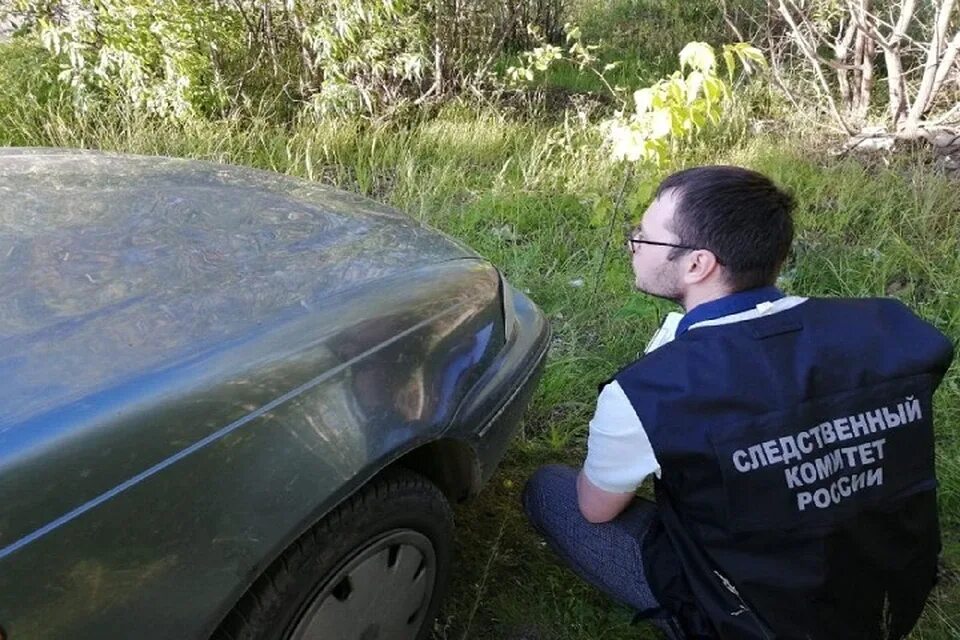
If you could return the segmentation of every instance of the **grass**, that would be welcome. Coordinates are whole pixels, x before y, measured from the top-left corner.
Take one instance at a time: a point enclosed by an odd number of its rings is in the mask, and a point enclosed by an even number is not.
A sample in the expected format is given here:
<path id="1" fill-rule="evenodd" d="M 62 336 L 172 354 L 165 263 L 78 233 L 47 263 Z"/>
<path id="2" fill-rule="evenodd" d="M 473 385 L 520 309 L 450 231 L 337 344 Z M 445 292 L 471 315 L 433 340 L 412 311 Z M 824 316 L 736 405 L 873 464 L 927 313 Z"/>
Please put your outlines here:
<path id="1" fill-rule="evenodd" d="M 650 84 L 676 70 L 678 52 L 690 41 L 699 40 L 718 45 L 734 38 L 727 35 L 720 3 L 692 2 L 673 2 L 653 0 L 581 0 L 573 4 L 570 21 L 580 26 L 584 43 L 599 44 L 600 69 L 606 63 L 618 63 L 618 67 L 605 74 L 610 86 L 620 86 L 631 89 Z M 606 89 L 594 73 L 580 71 L 576 66 L 557 64 L 548 71 L 544 85 L 576 93 L 589 92 L 603 95 Z"/>
<path id="2" fill-rule="evenodd" d="M 512 283 L 528 292 L 550 318 L 555 336 L 544 377 L 514 444 L 490 484 L 476 501 L 457 508 L 457 571 L 451 594 L 435 629 L 435 640 L 548 638 L 556 640 L 654 638 L 652 631 L 630 625 L 631 615 L 560 567 L 527 525 L 518 506 L 524 480 L 539 465 L 551 462 L 581 463 L 597 384 L 636 356 L 670 305 L 635 295 L 617 227 L 613 233 L 601 218 L 623 183 L 623 169 L 611 165 L 597 148 L 596 135 L 574 124 L 578 119 L 507 117 L 495 109 L 453 104 L 431 119 L 402 126 L 373 127 L 357 122 L 282 124 L 263 118 L 197 120 L 175 125 L 138 117 L 71 115 L 62 95 L 18 72 L 37 53 L 0 46 L 0 145 L 74 146 L 208 159 L 269 169 L 354 190 L 394 206 L 468 243 L 502 267 Z M 746 136 L 739 120 L 678 157 L 675 166 L 713 162 L 742 164 L 763 171 L 792 190 L 798 199 L 797 241 L 781 285 L 797 295 L 897 296 L 957 341 L 960 337 L 960 189 L 918 157 L 895 158 L 889 166 L 854 158 L 835 158 L 810 145 L 811 136 Z M 694 8 L 700 3 L 583 0 L 581 25 L 588 40 L 600 33 L 639 62 L 622 72 L 644 82 L 672 68 L 672 58 L 687 39 L 718 40 L 719 16 Z M 926 640 L 960 637 L 960 368 L 955 365 L 937 395 L 940 499 L 944 544 L 944 576 L 912 638 Z M 571 91 L 590 87 L 582 77 L 561 74 L 550 81 Z M 642 175 L 628 184 L 626 202 L 639 186 Z M 644 203 L 635 201 L 628 215 L 638 216 Z M 601 269 L 604 244 L 615 243 Z"/>
<path id="3" fill-rule="evenodd" d="M 459 581 L 448 615 L 456 621 L 466 605 L 481 601 L 487 627 L 473 624 L 468 635 L 457 635 L 461 628 L 452 625 L 445 638 L 486 638 L 521 637 L 531 626 L 540 629 L 543 637 L 568 639 L 644 637 L 629 625 L 626 613 L 558 572 L 550 555 L 527 529 L 517 507 L 523 478 L 544 461 L 580 462 L 594 395 L 593 384 L 607 377 L 642 347 L 657 317 L 644 300 L 634 307 L 627 303 L 635 296 L 627 291 L 628 274 L 622 257 L 606 271 L 598 306 L 587 304 L 589 293 L 563 285 L 581 273 L 580 264 L 564 270 L 552 287 L 521 276 L 520 286 L 527 285 L 552 317 L 559 337 L 539 393 L 527 415 L 525 431 L 493 483 L 477 503 L 461 509 L 460 550 L 470 567 L 484 567 L 485 584 L 499 585 L 493 594 L 478 587 L 476 569 Z M 821 156 L 786 150 L 774 140 L 760 140 L 697 159 L 739 163 L 763 170 L 791 188 L 799 198 L 797 245 L 781 284 L 790 292 L 802 295 L 897 296 L 956 340 L 960 335 L 960 288 L 955 284 L 960 271 L 960 197 L 956 185 L 909 161 L 886 169 L 866 168 L 859 160 L 823 160 Z M 944 580 L 933 596 L 914 638 L 960 638 L 960 484 L 960 437 L 960 380 L 954 368 L 937 396 L 940 492 L 944 547 Z M 501 526 L 509 533 L 499 536 Z"/>

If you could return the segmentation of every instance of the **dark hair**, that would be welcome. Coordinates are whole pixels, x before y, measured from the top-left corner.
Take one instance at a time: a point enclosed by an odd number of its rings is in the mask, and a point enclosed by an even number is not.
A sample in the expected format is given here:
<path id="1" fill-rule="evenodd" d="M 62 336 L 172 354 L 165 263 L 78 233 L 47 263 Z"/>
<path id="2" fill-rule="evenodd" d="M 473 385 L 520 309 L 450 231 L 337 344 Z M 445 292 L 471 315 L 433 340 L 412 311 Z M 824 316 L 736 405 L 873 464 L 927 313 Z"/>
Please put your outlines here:
<path id="1" fill-rule="evenodd" d="M 736 166 L 703 166 L 680 171 L 669 176 L 660 183 L 656 193 L 657 197 L 669 190 L 676 190 L 676 205 L 673 228 L 681 244 L 705 248 L 714 253 L 725 268 L 729 286 L 737 291 L 773 284 L 790 250 L 794 234 L 791 213 L 794 206 L 793 198 L 760 173 Z M 672 250 L 671 259 L 684 250 Z"/>

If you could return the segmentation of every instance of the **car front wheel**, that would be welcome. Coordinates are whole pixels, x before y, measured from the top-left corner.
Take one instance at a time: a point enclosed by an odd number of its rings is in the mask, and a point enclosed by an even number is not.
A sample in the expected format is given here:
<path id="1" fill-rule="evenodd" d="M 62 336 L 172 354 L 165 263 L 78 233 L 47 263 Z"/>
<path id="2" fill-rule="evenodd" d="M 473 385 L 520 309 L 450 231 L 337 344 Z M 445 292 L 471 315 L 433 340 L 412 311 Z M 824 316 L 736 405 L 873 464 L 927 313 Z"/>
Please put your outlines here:
<path id="1" fill-rule="evenodd" d="M 452 512 L 438 487 L 411 471 L 395 470 L 370 483 L 297 540 L 258 579 L 214 634 L 214 640 L 423 640 L 427 638 L 448 581 L 452 532 Z"/>

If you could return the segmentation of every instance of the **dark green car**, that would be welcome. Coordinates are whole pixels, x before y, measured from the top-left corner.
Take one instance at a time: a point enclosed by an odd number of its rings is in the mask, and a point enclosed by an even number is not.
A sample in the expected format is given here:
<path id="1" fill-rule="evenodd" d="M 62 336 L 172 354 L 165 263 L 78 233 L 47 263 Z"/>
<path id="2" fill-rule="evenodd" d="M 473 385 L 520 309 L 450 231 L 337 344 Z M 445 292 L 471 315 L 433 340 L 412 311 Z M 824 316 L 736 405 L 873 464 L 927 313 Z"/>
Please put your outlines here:
<path id="1" fill-rule="evenodd" d="M 277 174 L 186 160 L 65 151 L 0 149 L 0 625 L 10 640 L 164 638 L 413 639 L 427 637 L 450 571 L 451 502 L 472 496 L 492 474 L 529 399 L 543 364 L 550 334 L 542 313 L 486 260 L 442 235 L 390 209 L 353 195 Z"/>

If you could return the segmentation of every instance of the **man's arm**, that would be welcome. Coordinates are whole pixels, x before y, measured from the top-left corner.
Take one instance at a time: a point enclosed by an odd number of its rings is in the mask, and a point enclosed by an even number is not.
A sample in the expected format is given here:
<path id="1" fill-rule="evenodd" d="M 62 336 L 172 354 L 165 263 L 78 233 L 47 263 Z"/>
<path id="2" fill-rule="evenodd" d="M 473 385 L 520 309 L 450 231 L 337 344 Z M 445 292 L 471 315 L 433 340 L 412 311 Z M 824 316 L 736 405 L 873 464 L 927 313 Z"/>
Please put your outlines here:
<path id="1" fill-rule="evenodd" d="M 589 451 L 577 481 L 578 506 L 584 518 L 593 523 L 607 522 L 615 518 L 629 505 L 635 494 L 636 489 L 649 474 L 660 474 L 660 467 L 644 428 L 619 383 L 614 380 L 604 387 L 598 398 L 595 414 L 590 423 L 587 447 Z"/>
<path id="2" fill-rule="evenodd" d="M 635 494 L 634 492 L 619 493 L 607 491 L 596 487 L 581 469 L 578 476 L 577 483 L 578 506 L 585 519 L 592 523 L 601 523 L 610 521 L 620 514 L 632 500 Z"/>

